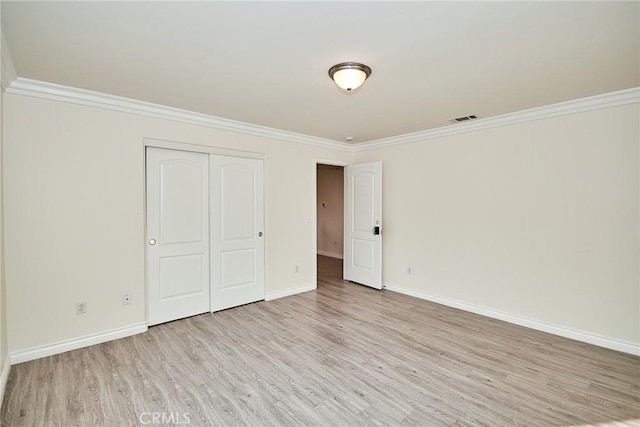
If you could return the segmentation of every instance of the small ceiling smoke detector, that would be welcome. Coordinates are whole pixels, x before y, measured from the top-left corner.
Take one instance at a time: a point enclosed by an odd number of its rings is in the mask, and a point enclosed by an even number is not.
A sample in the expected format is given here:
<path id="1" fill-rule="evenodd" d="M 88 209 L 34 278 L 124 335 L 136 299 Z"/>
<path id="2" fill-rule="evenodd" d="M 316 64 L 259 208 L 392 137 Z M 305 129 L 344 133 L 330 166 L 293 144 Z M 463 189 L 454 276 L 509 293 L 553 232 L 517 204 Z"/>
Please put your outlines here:
<path id="1" fill-rule="evenodd" d="M 346 138 L 345 136 L 345 141 L 348 142 L 352 142 L 354 141 L 354 137 L 352 136 L 347 136 Z"/>
<path id="2" fill-rule="evenodd" d="M 462 122 L 475 119 L 479 118 L 475 115 L 468 115 L 470 116 L 465 116 L 452 119 L 450 121 L 454 123 Z"/>

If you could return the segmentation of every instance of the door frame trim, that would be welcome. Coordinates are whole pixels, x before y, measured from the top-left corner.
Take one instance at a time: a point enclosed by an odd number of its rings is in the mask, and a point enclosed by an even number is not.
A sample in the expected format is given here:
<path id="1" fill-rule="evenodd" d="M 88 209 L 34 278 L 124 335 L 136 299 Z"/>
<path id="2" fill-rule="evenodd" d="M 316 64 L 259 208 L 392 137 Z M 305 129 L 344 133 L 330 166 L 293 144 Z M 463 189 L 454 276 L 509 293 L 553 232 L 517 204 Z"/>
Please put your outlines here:
<path id="1" fill-rule="evenodd" d="M 313 187 L 312 191 L 314 207 L 312 217 L 312 222 L 311 226 L 313 227 L 312 240 L 312 252 L 313 256 L 312 269 L 312 280 L 316 290 L 317 288 L 317 242 L 318 238 L 317 233 L 317 214 L 318 210 L 317 191 L 317 166 L 321 164 L 333 166 L 339 166 L 345 168 L 351 164 L 350 162 L 338 160 L 332 160 L 313 158 L 312 161 L 314 179 L 313 180 Z M 345 211 L 346 207 L 345 205 L 343 208 L 343 216 Z"/>
<path id="2" fill-rule="evenodd" d="M 266 160 L 266 153 L 232 149 L 221 147 L 174 141 L 151 138 L 144 137 L 143 140 L 143 147 L 152 147 L 169 149 L 196 152 L 208 154 L 212 154 L 235 157 L 259 159 Z"/>
<path id="3" fill-rule="evenodd" d="M 228 148 L 167 140 L 147 137 L 143 137 L 141 146 L 142 170 L 142 192 L 143 224 L 141 242 L 144 248 L 144 259 L 143 263 L 144 275 L 144 285 L 145 322 L 148 326 L 148 301 L 147 294 L 148 290 L 147 263 L 147 246 L 146 242 L 147 222 L 147 201 L 146 192 L 147 188 L 146 171 L 146 148 L 150 147 L 184 151 L 235 157 L 257 159 L 263 161 L 263 219 L 265 227 L 265 233 L 268 224 L 267 179 L 267 157 L 265 153 L 233 149 Z M 265 295 L 269 292 L 268 271 L 268 243 L 269 239 L 265 237 L 264 244 L 264 255 L 265 259 L 264 268 L 264 275 Z M 268 232 L 264 234 L 268 237 Z"/>

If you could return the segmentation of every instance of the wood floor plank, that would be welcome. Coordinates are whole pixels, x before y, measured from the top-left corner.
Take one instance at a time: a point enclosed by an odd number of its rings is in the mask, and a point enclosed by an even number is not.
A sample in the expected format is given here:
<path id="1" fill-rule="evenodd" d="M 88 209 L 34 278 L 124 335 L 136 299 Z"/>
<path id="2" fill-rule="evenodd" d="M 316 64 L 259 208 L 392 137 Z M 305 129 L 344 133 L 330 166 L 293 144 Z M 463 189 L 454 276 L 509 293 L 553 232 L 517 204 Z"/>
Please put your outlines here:
<path id="1" fill-rule="evenodd" d="M 2 426 L 143 426 L 155 414 L 165 417 L 164 425 L 223 426 L 557 426 L 614 423 L 621 425 L 640 424 L 640 358 L 635 357 L 386 291 L 379 291 L 340 280 L 342 267 L 340 260 L 318 257 L 318 290 L 268 302 L 262 302 L 151 327 L 147 333 L 12 366 L 1 412 Z"/>

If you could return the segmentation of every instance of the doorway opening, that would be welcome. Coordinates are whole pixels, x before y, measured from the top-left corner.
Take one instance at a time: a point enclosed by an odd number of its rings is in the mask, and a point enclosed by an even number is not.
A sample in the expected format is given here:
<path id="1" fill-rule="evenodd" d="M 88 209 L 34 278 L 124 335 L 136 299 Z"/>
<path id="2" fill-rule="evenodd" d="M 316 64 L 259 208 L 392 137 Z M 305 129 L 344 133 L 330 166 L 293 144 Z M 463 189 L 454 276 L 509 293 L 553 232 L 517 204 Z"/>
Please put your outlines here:
<path id="1" fill-rule="evenodd" d="M 320 163 L 316 163 L 316 251 L 318 264 L 323 266 L 328 263 L 319 264 L 324 260 L 329 262 L 333 265 L 339 264 L 340 278 L 342 278 L 342 261 L 344 257 L 344 166 Z M 325 269 L 316 269 L 320 271 Z"/>
<path id="2" fill-rule="evenodd" d="M 314 276 L 316 287 L 318 282 L 318 271 L 317 258 L 323 256 L 340 261 L 343 267 L 341 279 L 350 281 L 381 290 L 382 282 L 382 161 L 354 164 L 315 160 L 314 165 L 316 180 L 315 190 L 316 208 L 314 215 L 315 232 L 313 236 L 313 252 L 316 256 Z M 342 233 L 331 233 L 324 218 L 329 208 L 335 208 L 334 221 L 340 224 L 339 212 L 342 212 Z M 332 180 L 333 184 L 323 185 L 325 175 L 330 174 L 332 170 L 334 175 Z M 334 194 L 331 198 L 325 194 L 326 189 Z M 340 251 L 340 243 L 344 245 Z M 340 199 L 343 205 L 340 209 Z M 338 195 L 342 189 L 342 196 Z"/>

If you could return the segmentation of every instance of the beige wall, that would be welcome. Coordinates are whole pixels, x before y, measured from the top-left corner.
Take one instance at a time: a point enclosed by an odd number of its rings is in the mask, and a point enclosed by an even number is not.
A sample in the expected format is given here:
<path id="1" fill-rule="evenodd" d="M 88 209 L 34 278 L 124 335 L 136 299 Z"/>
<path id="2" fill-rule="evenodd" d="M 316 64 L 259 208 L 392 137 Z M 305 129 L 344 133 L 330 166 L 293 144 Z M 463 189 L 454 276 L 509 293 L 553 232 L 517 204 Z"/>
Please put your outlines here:
<path id="1" fill-rule="evenodd" d="M 315 265 L 314 229 L 306 220 L 314 217 L 315 203 L 311 189 L 315 184 L 315 158 L 348 162 L 350 153 L 151 118 L 11 94 L 5 94 L 6 264 L 9 337 L 9 346 L 12 352 L 99 333 L 145 321 L 144 290 L 144 172 L 143 137 L 264 153 L 265 157 L 266 246 L 267 293 L 312 284 Z M 76 301 L 88 301 L 87 315 L 75 315 Z M 124 307 L 120 301 L 124 291 L 132 293 L 132 304 Z"/>
<path id="2" fill-rule="evenodd" d="M 333 166 L 329 169 L 319 166 L 317 173 L 317 246 L 318 252 L 322 255 L 332 256 L 338 258 L 342 258 L 343 254 L 343 229 L 344 207 L 344 179 L 343 168 Z"/>
<path id="3" fill-rule="evenodd" d="M 356 161 L 383 160 L 384 219 L 383 278 L 385 282 L 428 296 L 434 296 L 638 345 L 640 341 L 639 236 L 639 107 L 635 104 L 536 121 L 363 152 Z"/>
<path id="4" fill-rule="evenodd" d="M 4 196 L 3 192 L 4 182 L 3 155 L 3 127 L 2 112 L 3 108 L 4 88 L 0 92 L 0 368 L 1 370 L 8 358 L 7 333 L 6 306 L 6 286 L 5 275 L 4 252 Z"/>
<path id="5" fill-rule="evenodd" d="M 6 293 L 4 259 L 4 202 L 3 190 L 4 184 L 3 157 L 3 122 L 2 117 L 4 93 L 4 87 L 0 87 L 0 373 L 8 362 L 7 326 L 6 311 Z M 4 378 L 0 375 L 0 404 L 2 401 L 5 385 L 3 382 Z M 0 59 L 0 70 L 4 70 L 2 66 L 2 59 Z M 2 33 L 0 25 L 0 43 Z M 0 81 L 2 76 L 0 74 Z"/>
<path id="6" fill-rule="evenodd" d="M 564 116 L 352 154 L 334 150 L 12 94 L 4 94 L 5 263 L 8 337 L 12 352 L 100 333 L 145 321 L 144 292 L 144 170 L 143 137 L 265 153 L 266 202 L 267 291 L 271 293 L 312 284 L 315 265 L 314 232 L 306 220 L 314 214 L 315 158 L 342 162 L 383 160 L 384 226 L 383 280 L 426 296 L 435 296 L 626 342 L 640 344 L 639 235 L 639 104 Z M 88 301 L 88 315 L 75 315 L 75 302 Z M 122 306 L 121 295 L 131 291 L 133 305 Z"/>

